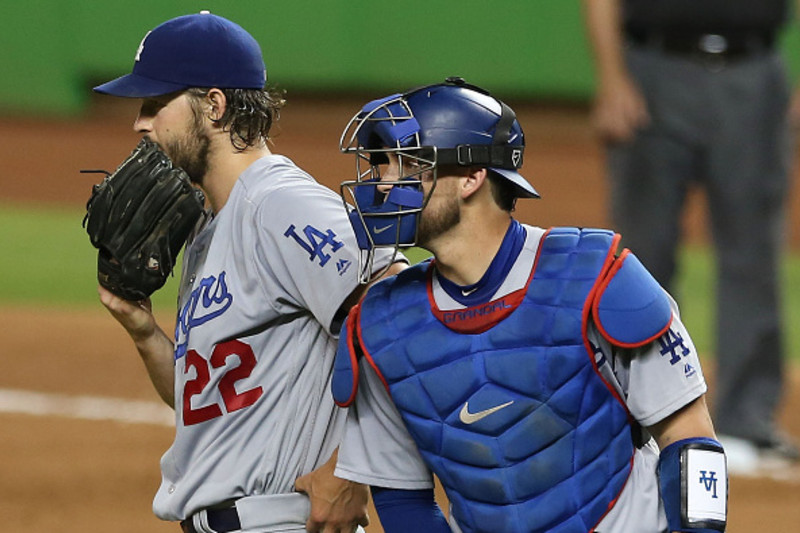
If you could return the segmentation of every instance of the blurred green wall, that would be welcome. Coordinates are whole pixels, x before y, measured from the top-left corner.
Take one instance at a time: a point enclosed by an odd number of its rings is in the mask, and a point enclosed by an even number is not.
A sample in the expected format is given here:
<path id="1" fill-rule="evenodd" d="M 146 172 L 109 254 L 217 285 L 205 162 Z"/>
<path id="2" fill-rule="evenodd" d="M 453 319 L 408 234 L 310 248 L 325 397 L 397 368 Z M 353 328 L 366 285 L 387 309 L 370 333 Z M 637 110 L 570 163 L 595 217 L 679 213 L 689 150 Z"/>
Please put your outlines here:
<path id="1" fill-rule="evenodd" d="M 292 91 L 388 91 L 440 80 L 449 75 L 460 75 L 477 84 L 485 84 L 506 98 L 550 98 L 581 101 L 592 95 L 593 75 L 578 0 L 290 0 L 279 1 L 207 0 L 154 0 L 90 2 L 67 2 L 63 0 L 32 0 L 22 3 L 1 0 L 5 28 L 0 33 L 0 111 L 13 113 L 72 114 L 80 112 L 89 100 L 91 85 L 131 71 L 135 51 L 145 32 L 169 18 L 206 9 L 236 21 L 253 34 L 263 47 L 270 80 Z M 799 40 L 793 27 L 786 37 L 787 50 L 797 51 Z M 797 71 L 797 53 L 790 57 L 793 72 Z"/>

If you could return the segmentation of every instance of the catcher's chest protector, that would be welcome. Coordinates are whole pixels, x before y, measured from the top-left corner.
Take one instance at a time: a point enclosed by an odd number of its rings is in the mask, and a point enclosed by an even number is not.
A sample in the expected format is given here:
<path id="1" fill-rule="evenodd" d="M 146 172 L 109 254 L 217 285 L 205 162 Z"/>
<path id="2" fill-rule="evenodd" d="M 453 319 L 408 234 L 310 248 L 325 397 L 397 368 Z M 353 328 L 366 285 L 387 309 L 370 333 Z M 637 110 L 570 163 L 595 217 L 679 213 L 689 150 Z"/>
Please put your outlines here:
<path id="1" fill-rule="evenodd" d="M 597 372 L 585 336 L 588 302 L 613 246 L 613 233 L 595 230 L 588 232 L 570 228 L 552 232 L 543 239 L 533 276 L 523 291 L 465 311 L 460 317 L 438 311 L 429 299 L 430 282 L 427 264 L 409 269 L 397 280 L 379 284 L 371 290 L 362 305 L 358 327 L 362 349 L 383 378 L 426 462 L 442 481 L 463 532 L 589 532 L 615 502 L 630 473 L 634 448 L 627 411 Z M 462 320 L 481 333 L 454 333 L 454 322 Z M 486 315 L 499 316 L 498 322 L 475 326 Z"/>

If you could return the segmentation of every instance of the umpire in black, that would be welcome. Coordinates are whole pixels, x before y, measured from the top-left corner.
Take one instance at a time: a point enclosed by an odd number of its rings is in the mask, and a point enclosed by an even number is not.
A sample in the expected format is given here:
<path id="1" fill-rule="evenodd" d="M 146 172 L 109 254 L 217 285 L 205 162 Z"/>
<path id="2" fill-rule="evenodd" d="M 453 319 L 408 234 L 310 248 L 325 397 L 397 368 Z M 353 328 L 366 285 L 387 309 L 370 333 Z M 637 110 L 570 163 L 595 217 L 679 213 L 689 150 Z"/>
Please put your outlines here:
<path id="1" fill-rule="evenodd" d="M 715 337 L 716 371 L 714 423 L 728 456 L 729 472 L 753 474 L 796 462 L 800 456 L 792 439 L 778 428 L 775 418 L 785 381 L 783 321 L 780 297 L 780 264 L 785 236 L 785 201 L 791 167 L 790 92 L 786 67 L 777 44 L 789 16 L 788 0 L 584 0 L 585 21 L 596 61 L 597 83 L 593 121 L 606 146 L 613 218 L 616 229 L 653 274 L 674 295 L 677 250 L 681 236 L 681 216 L 688 189 L 699 184 L 706 192 L 717 268 Z"/>

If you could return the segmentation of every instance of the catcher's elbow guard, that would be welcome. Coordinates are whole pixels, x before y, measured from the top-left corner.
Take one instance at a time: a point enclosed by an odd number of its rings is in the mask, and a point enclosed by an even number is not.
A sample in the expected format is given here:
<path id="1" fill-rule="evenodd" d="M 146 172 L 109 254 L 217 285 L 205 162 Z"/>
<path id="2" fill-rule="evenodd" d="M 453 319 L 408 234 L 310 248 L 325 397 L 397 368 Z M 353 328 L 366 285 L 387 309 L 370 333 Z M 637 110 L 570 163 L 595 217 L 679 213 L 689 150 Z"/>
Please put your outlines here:
<path id="1" fill-rule="evenodd" d="M 710 438 L 689 438 L 673 443 L 662 450 L 658 465 L 658 471 L 660 490 L 670 531 L 677 531 L 693 533 L 712 533 L 725 531 L 727 518 L 728 481 L 726 459 L 723 448 L 719 442 Z"/>

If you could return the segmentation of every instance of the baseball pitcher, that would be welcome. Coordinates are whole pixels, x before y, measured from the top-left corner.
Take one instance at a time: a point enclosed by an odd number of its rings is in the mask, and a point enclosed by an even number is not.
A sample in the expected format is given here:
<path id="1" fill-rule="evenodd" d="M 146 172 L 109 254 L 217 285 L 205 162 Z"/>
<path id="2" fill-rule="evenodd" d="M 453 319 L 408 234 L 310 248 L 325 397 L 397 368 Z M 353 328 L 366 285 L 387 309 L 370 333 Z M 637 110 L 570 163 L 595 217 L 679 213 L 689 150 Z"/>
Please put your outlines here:
<path id="1" fill-rule="evenodd" d="M 143 99 L 134 127 L 146 140 L 118 172 L 98 187 L 88 207 L 87 226 L 99 251 L 98 273 L 101 301 L 130 334 L 161 397 L 175 409 L 176 439 L 161 461 L 162 481 L 152 507 L 161 519 L 179 521 L 183 531 L 203 533 L 304 531 L 349 532 L 366 523 L 367 489 L 333 477 L 332 470 L 346 413 L 335 406 L 329 388 L 338 331 L 349 307 L 364 291 L 358 280 L 358 246 L 338 195 L 321 185 L 287 158 L 268 150 L 269 130 L 283 102 L 281 93 L 266 88 L 265 68 L 258 43 L 239 24 L 207 12 L 170 19 L 146 34 L 136 53 L 133 72 L 95 88 L 99 93 Z M 147 296 L 162 284 L 144 281 L 167 269 L 177 252 L 174 246 L 151 246 L 143 243 L 175 242 L 176 228 L 187 227 L 192 230 L 184 251 L 174 335 L 169 335 L 155 323 Z M 131 168 L 147 167 L 146 175 L 176 168 L 204 192 L 210 209 L 202 216 L 192 209 L 180 214 L 158 199 L 160 189 L 183 189 L 159 185 L 167 178 L 145 179 Z M 157 238 L 116 239 L 108 237 L 147 227 L 161 228 Z M 374 263 L 376 270 L 388 270 L 392 258 L 385 252 Z M 114 226 L 114 231 L 100 231 L 96 226 Z M 130 174 L 138 176 L 135 180 L 119 179 Z M 149 156 L 155 147 L 161 156 Z"/>

